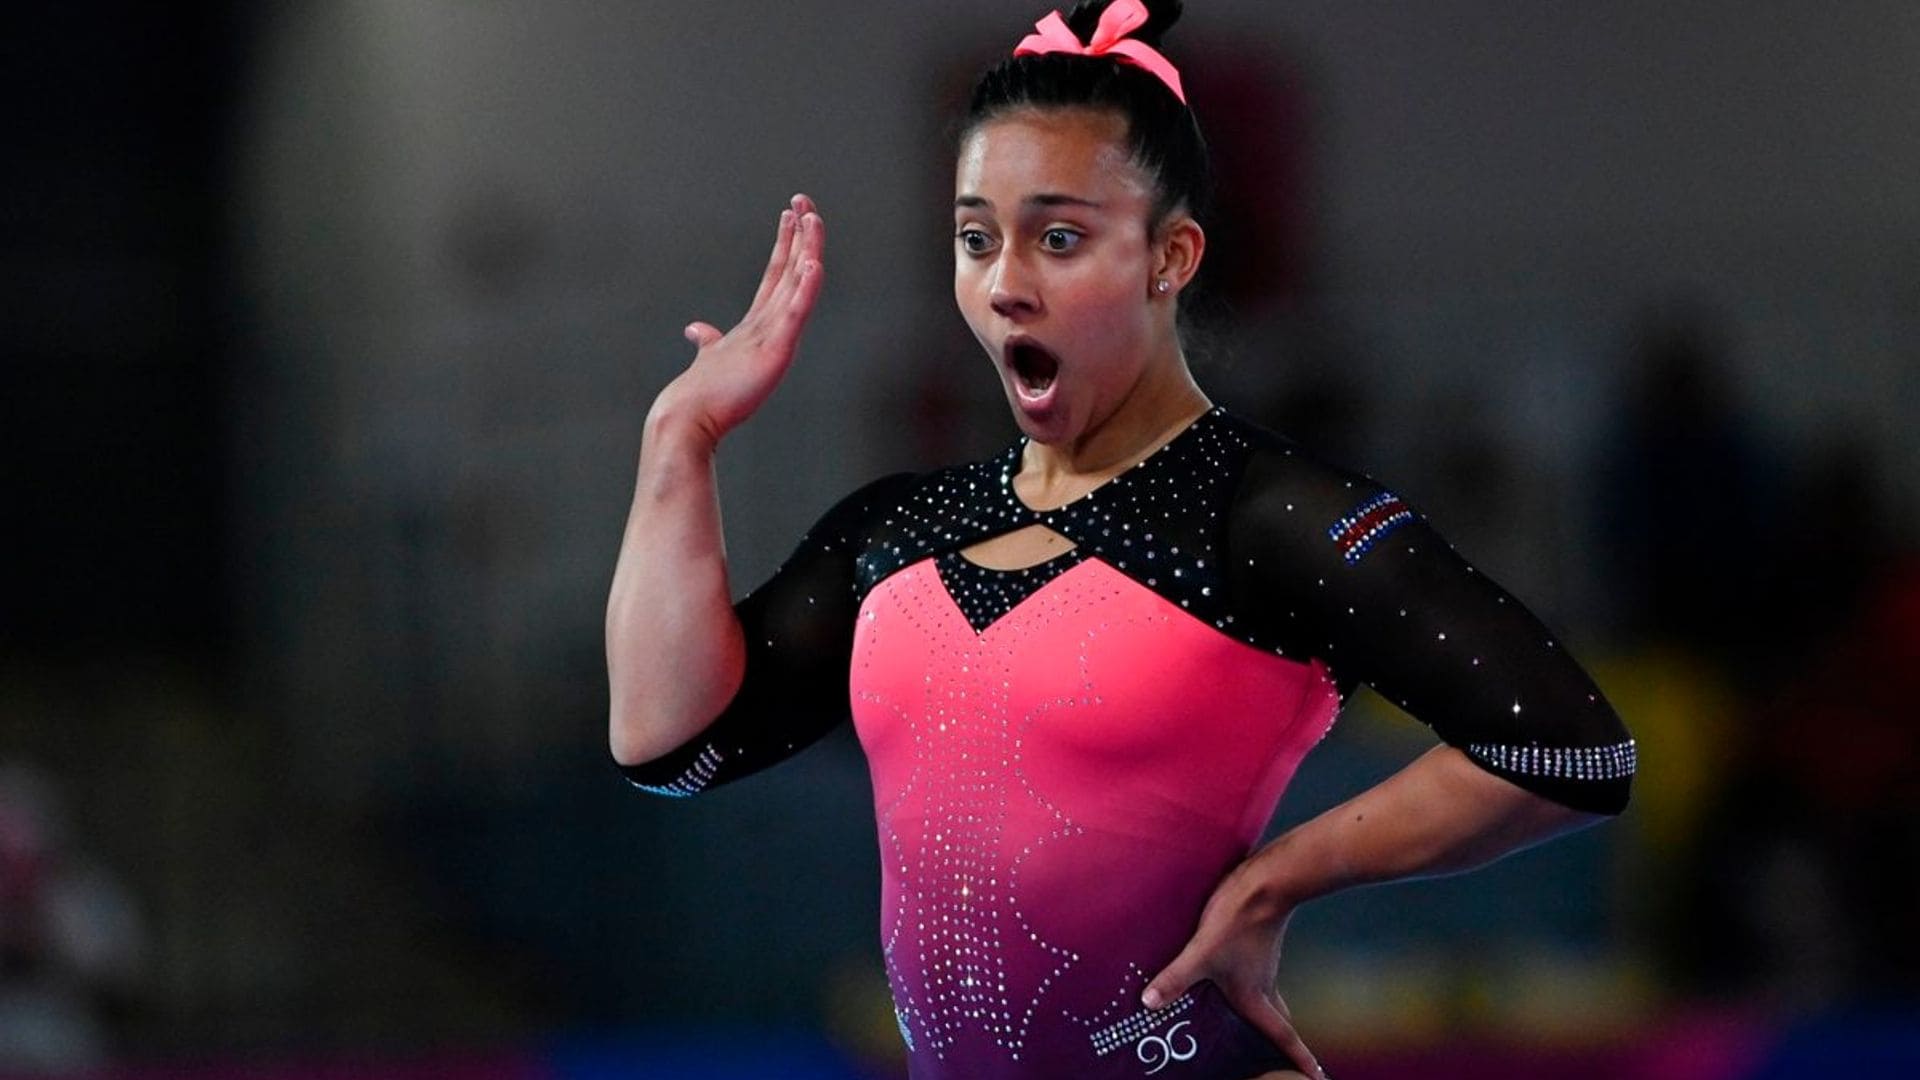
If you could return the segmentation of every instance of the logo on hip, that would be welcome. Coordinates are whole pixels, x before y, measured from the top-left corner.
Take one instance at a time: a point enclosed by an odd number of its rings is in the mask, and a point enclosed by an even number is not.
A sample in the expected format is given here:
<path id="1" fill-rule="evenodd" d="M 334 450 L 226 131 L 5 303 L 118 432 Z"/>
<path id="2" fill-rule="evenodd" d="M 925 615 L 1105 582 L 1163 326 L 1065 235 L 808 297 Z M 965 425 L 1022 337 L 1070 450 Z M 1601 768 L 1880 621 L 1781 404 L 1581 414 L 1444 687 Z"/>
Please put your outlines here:
<path id="1" fill-rule="evenodd" d="M 1136 1043 L 1136 1055 L 1143 1064 L 1147 1065 L 1146 1075 L 1154 1075 L 1172 1063 L 1188 1061 L 1195 1057 L 1198 1051 L 1197 1041 L 1192 1035 L 1183 1033 L 1182 1029 L 1189 1027 L 1192 1021 L 1181 1021 L 1169 1027 L 1163 1035 L 1146 1035 Z"/>

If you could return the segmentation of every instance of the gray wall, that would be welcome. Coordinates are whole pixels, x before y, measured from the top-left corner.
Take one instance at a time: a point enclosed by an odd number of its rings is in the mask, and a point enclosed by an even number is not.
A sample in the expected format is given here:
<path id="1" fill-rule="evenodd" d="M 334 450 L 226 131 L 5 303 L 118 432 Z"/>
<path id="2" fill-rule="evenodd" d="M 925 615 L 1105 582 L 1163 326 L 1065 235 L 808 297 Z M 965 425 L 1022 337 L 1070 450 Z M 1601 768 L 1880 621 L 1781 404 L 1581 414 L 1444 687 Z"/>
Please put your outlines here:
<path id="1" fill-rule="evenodd" d="M 789 385 L 727 449 L 723 466 L 731 550 L 743 584 L 766 573 L 819 507 L 858 480 L 901 459 L 898 398 L 923 365 L 972 362 L 946 296 L 939 88 L 1035 15 L 1028 4 L 656 4 L 360 2 L 295 6 L 273 26 L 246 127 L 240 226 L 245 282 L 261 348 L 245 373 L 244 529 L 258 558 L 253 624 L 277 677 L 330 721 L 313 751 L 356 785 L 397 739 L 479 740 L 505 762 L 549 734 L 538 720 L 545 671 L 592 678 L 594 637 L 647 400 L 688 357 L 677 330 L 695 316 L 725 324 L 751 290 L 773 215 L 792 189 L 813 192 L 830 219 L 829 290 Z M 1912 76 L 1920 10 L 1899 4 L 1635 3 L 1196 4 L 1181 32 L 1194 68 L 1208 40 L 1266 41 L 1302 75 L 1312 113 L 1316 304 L 1364 337 L 1348 360 L 1374 403 L 1363 466 L 1414 484 L 1436 397 L 1455 399 L 1528 466 L 1551 511 L 1596 450 L 1631 323 L 1645 304 L 1681 295 L 1706 300 L 1729 325 L 1740 400 L 1784 446 L 1844 424 L 1884 452 L 1883 485 L 1905 512 L 1920 451 L 1900 404 L 1916 399 L 1920 270 L 1920 80 Z M 1556 609 L 1581 610 L 1579 574 L 1513 557 L 1517 586 Z"/>

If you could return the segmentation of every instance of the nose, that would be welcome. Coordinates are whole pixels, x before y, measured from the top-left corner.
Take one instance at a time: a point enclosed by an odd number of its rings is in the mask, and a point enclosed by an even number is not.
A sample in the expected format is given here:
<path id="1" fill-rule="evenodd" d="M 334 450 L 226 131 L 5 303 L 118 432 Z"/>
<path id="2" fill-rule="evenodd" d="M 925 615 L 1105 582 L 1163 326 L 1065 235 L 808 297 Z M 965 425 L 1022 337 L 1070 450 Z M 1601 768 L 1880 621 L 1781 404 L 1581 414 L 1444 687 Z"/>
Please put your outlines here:
<path id="1" fill-rule="evenodd" d="M 1032 276 L 1022 261 L 1009 254 L 998 259 L 992 273 L 989 301 L 992 311 L 1004 318 L 1013 318 L 1036 313 L 1040 310 L 1040 301 Z"/>

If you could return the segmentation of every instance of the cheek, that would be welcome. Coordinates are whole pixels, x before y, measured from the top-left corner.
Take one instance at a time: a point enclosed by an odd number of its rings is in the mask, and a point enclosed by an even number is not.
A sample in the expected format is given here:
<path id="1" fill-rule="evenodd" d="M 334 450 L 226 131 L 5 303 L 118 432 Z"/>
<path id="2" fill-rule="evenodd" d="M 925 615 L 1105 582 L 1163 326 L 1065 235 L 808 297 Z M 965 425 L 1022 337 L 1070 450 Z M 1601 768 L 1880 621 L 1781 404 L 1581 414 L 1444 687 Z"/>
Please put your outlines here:
<path id="1" fill-rule="evenodd" d="M 992 309 L 990 288 L 986 282 L 986 276 L 976 270 L 956 269 L 953 292 L 956 306 L 970 333 L 988 358 L 997 364 L 999 355 L 995 337 L 1000 321 Z"/>
<path id="2" fill-rule="evenodd" d="M 983 276 L 974 268 L 964 263 L 956 262 L 953 278 L 953 295 L 956 306 L 972 331 L 978 336 L 989 311 L 987 292 L 983 284 Z"/>
<path id="3" fill-rule="evenodd" d="M 956 256 L 953 271 L 953 293 L 956 303 L 965 308 L 969 303 L 976 288 L 979 275 L 968 262 Z"/>
<path id="4" fill-rule="evenodd" d="M 1089 317 L 1096 331 L 1107 337 L 1124 336 L 1134 333 L 1147 309 L 1144 294 L 1136 287 L 1131 276 L 1095 272 L 1076 282 L 1061 296 L 1076 310 Z"/>

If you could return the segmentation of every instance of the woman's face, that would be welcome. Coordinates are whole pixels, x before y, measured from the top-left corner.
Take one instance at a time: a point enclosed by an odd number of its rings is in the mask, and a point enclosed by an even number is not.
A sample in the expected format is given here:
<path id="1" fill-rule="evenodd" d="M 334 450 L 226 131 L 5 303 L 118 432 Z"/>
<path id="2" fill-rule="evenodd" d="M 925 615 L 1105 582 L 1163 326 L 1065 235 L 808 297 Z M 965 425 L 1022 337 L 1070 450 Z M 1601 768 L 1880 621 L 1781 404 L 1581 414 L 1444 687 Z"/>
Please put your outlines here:
<path id="1" fill-rule="evenodd" d="M 1171 335 L 1171 304 L 1151 300 L 1155 261 L 1148 226 L 1154 195 L 1151 179 L 1127 153 L 1125 117 L 1089 108 L 1015 111 L 978 126 L 961 145 L 956 177 L 954 287 L 957 304 L 977 339 L 994 361 L 1019 427 L 1040 443 L 1072 442 L 1098 427 L 1120 408 Z"/>

